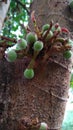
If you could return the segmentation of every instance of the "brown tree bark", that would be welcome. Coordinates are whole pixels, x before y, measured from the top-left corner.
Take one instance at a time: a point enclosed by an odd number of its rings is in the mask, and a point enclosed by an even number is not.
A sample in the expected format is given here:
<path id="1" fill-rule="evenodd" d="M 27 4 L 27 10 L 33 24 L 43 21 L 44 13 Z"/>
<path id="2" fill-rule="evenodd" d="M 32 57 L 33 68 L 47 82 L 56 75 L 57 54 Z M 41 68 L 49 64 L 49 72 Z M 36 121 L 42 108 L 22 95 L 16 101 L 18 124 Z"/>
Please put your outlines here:
<path id="1" fill-rule="evenodd" d="M 26 67 L 27 67 L 28 61 L 27 59 L 18 60 L 14 63 L 8 63 L 5 59 L 1 59 L 0 62 L 0 129 L 3 130 L 24 130 L 23 126 L 26 124 L 20 120 L 28 118 L 29 119 L 34 119 L 38 118 L 39 122 L 46 122 L 48 125 L 48 130 L 60 130 L 61 128 L 62 123 L 64 115 L 66 103 L 68 98 L 68 94 L 70 79 L 70 74 L 72 65 L 71 60 L 65 60 L 62 55 L 59 54 L 58 56 L 56 55 L 52 56 L 52 61 L 49 60 L 48 63 L 44 63 L 44 65 L 40 64 L 36 70 L 35 71 L 35 77 L 31 80 L 26 80 L 23 76 L 23 72 Z M 66 0 L 61 0 L 63 1 L 57 0 L 34 0 L 34 1 L 31 6 L 31 11 L 35 9 L 37 20 L 37 22 L 40 27 L 45 23 L 49 23 L 52 18 L 55 22 L 59 20 L 60 25 L 66 27 L 70 30 L 70 32 L 73 27 L 70 23 L 72 22 L 68 17 L 72 18 L 68 6 L 68 1 Z M 29 25 L 33 28 L 31 21 Z"/>

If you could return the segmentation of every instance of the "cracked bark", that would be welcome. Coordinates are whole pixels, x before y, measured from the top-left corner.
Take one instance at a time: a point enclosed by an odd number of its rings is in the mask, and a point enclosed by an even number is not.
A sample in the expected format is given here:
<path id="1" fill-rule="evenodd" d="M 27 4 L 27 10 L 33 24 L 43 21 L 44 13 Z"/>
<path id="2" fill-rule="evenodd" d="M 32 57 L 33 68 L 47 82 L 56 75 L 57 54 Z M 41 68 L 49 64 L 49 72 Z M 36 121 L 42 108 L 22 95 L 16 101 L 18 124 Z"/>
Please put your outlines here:
<path id="1" fill-rule="evenodd" d="M 60 55 L 56 56 L 56 55 L 51 58 L 53 58 L 55 62 L 51 61 L 47 62 L 49 63 L 44 63 L 44 67 L 43 65 L 39 65 L 37 69 L 35 71 L 35 75 L 34 79 L 30 80 L 26 80 L 23 76 L 23 71 L 26 67 L 28 63 L 27 59 L 18 60 L 14 63 L 8 63 L 5 59 L 1 59 L 0 62 L 0 129 L 3 130 L 8 129 L 6 130 L 23 130 L 22 128 L 20 129 L 19 126 L 19 121 L 23 118 L 27 117 L 32 119 L 37 117 L 39 120 L 39 122 L 45 121 L 48 125 L 48 130 L 60 130 L 61 128 L 62 123 L 64 115 L 66 103 L 67 102 L 69 85 L 70 81 L 70 73 L 72 65 L 71 60 L 66 60 Z M 39 22 L 37 22 L 40 27 L 45 23 L 49 23 L 52 18 L 55 22 L 59 20 L 60 25 L 67 27 L 71 32 L 73 27 L 72 22 L 70 19 L 65 19 L 68 18 L 68 17 L 72 19 L 72 16 L 69 11 L 68 5 L 68 1 L 66 0 L 59 1 L 55 0 L 34 0 L 33 4 L 31 6 L 31 11 L 35 9 L 37 20 Z M 31 21 L 29 24 L 32 28 L 33 31 L 33 28 Z"/>

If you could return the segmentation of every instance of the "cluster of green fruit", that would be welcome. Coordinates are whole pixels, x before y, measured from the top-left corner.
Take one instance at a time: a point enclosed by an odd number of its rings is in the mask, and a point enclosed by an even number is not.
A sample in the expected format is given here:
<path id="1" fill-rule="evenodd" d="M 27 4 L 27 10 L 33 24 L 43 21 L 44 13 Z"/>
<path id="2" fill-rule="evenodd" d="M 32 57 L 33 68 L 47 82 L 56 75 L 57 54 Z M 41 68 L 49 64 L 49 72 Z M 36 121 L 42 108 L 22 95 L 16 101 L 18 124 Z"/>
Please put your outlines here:
<path id="1" fill-rule="evenodd" d="M 6 49 L 5 54 L 5 58 L 8 60 L 6 61 L 13 62 L 18 58 L 18 52 L 22 52 L 21 51 L 24 53 L 23 57 L 26 56 L 27 56 L 31 57 L 31 61 L 26 69 L 25 68 L 24 74 L 25 78 L 30 79 L 32 79 L 34 76 L 34 63 L 36 59 L 36 58 L 44 48 L 44 52 L 46 52 L 45 49 L 48 48 L 49 44 L 50 43 L 54 43 L 54 35 L 56 36 L 55 41 L 57 38 L 58 33 L 62 32 L 61 31 L 61 26 L 60 28 L 59 24 L 56 24 L 52 26 L 50 24 L 47 24 L 43 25 L 41 33 L 40 30 L 38 33 L 37 29 L 35 32 L 31 32 L 31 30 L 28 34 L 27 32 L 26 39 L 22 39 L 18 40 L 18 41 L 15 45 L 11 47 Z M 69 59 L 71 57 L 72 53 L 70 49 L 71 48 L 66 48 L 68 49 L 64 49 L 63 54 L 63 56 L 67 59 Z M 68 39 L 67 42 L 68 47 L 72 46 L 73 45 L 73 41 L 70 39 Z M 60 38 L 62 39 L 59 38 L 60 43 L 61 41 L 64 42 L 64 39 Z M 33 55 L 31 55 L 31 50 L 33 53 Z M 45 47 L 45 42 L 46 44 L 47 47 Z M 49 45 L 52 46 L 53 46 L 53 44 Z"/>
<path id="2" fill-rule="evenodd" d="M 36 33 L 32 32 L 29 32 L 26 37 L 26 39 L 21 39 L 13 46 L 6 49 L 5 54 L 5 58 L 6 58 L 8 62 L 14 62 L 17 58 L 18 57 L 17 53 L 18 51 L 22 51 L 23 49 L 25 52 L 31 42 L 32 45 L 33 43 L 33 47 L 32 47 L 35 53 L 39 53 L 43 48 L 43 42 L 37 39 L 39 38 L 37 37 Z M 33 69 L 29 67 L 29 69 L 27 68 L 24 72 L 24 76 L 29 79 L 33 78 L 34 76 L 34 70 Z"/>

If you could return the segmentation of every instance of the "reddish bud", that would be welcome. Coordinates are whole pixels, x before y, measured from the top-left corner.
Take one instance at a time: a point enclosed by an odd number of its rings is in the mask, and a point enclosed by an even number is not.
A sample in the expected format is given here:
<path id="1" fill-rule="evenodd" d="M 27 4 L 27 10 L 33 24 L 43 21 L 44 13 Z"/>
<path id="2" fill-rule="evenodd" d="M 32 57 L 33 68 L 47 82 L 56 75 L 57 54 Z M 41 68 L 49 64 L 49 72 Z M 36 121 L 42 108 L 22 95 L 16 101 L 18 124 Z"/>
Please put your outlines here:
<path id="1" fill-rule="evenodd" d="M 35 16 L 35 11 L 32 11 L 31 16 L 32 23 L 33 22 L 35 22 L 36 21 Z"/>
<path id="2" fill-rule="evenodd" d="M 67 28 L 63 27 L 62 29 L 61 27 L 61 31 L 65 33 L 69 33 L 69 30 Z"/>
<path id="3" fill-rule="evenodd" d="M 59 27 L 59 23 L 56 23 L 55 26 L 55 28 L 58 28 Z"/>

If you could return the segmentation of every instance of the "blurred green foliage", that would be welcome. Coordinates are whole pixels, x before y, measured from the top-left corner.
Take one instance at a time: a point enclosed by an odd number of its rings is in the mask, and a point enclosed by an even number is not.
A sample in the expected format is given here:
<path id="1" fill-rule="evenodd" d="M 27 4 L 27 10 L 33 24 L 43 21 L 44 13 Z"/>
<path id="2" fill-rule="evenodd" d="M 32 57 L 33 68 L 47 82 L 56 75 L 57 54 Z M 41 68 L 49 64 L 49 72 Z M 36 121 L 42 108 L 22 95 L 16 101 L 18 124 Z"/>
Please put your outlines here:
<path id="1" fill-rule="evenodd" d="M 21 24 L 25 25 L 23 24 L 28 23 L 28 20 L 30 11 L 29 7 L 30 9 L 30 5 L 32 2 L 32 0 L 27 1 L 29 0 L 11 0 L 10 7 L 8 11 L 8 13 L 5 21 L 4 24 L 1 34 L 4 36 L 7 36 L 13 38 L 23 38 L 26 32 L 25 30 L 21 25 Z"/>

